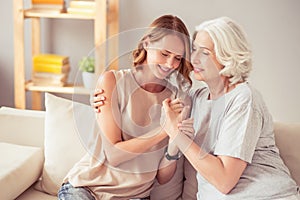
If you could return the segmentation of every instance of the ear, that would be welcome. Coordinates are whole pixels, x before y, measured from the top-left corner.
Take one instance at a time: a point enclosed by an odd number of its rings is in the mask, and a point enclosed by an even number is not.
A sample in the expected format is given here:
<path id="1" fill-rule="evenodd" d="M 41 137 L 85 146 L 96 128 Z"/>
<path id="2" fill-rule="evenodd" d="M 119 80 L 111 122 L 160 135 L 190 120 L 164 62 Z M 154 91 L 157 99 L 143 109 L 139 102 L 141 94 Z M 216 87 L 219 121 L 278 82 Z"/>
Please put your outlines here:
<path id="1" fill-rule="evenodd" d="M 143 42 L 143 47 L 146 51 L 149 46 L 150 42 L 150 38 L 148 37 L 146 37 Z"/>

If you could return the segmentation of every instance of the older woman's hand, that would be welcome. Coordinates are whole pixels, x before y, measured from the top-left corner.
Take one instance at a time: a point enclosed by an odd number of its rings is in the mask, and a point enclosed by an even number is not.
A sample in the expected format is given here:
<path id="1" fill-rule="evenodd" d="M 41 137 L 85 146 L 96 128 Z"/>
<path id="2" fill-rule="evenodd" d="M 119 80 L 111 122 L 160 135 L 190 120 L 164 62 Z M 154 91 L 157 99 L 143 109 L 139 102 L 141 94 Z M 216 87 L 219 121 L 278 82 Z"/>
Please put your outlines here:
<path id="1" fill-rule="evenodd" d="M 186 135 L 191 139 L 193 139 L 195 135 L 195 131 L 193 125 L 194 123 L 194 119 L 193 118 L 189 118 L 185 120 L 184 120 L 178 124 L 178 128 L 180 132 L 181 133 Z"/>

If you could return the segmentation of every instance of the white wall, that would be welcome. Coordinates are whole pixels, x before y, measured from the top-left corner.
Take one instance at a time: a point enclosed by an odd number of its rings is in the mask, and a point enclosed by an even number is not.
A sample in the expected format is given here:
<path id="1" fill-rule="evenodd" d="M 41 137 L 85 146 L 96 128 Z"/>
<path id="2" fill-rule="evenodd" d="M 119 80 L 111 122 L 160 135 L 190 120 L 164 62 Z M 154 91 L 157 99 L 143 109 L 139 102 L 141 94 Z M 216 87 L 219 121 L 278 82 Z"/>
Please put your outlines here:
<path id="1" fill-rule="evenodd" d="M 255 0 L 249 1 L 227 0 L 212 0 L 208 1 L 200 0 L 120 0 L 120 30 L 123 31 L 146 27 L 155 18 L 163 14 L 172 14 L 177 15 L 185 21 L 192 34 L 194 26 L 200 23 L 204 20 L 226 15 L 236 20 L 245 28 L 252 46 L 254 54 L 254 69 L 251 75 L 250 82 L 262 93 L 271 113 L 275 120 L 291 122 L 300 122 L 300 81 L 298 77 L 300 70 L 299 62 L 300 54 L 300 0 Z M 46 42 L 43 43 L 43 50 L 61 53 L 67 53 L 71 58 L 71 62 L 76 65 L 80 57 L 87 54 L 92 48 L 93 36 L 93 32 L 92 23 L 87 21 L 63 20 L 43 20 L 43 30 L 46 34 Z M 12 5 L 12 1 L 2 1 L 0 7 L 0 20 L 1 24 L 0 39 L 1 43 L 0 54 L 0 105 L 13 106 L 13 50 Z M 121 41 L 121 50 L 134 47 L 136 42 L 134 38 Z M 77 72 L 74 65 L 74 69 L 71 73 L 71 80 L 75 79 Z M 30 40 L 27 45 L 26 51 L 30 52 Z M 30 57 L 26 61 L 30 63 Z M 26 73 L 30 74 L 30 70 Z"/>

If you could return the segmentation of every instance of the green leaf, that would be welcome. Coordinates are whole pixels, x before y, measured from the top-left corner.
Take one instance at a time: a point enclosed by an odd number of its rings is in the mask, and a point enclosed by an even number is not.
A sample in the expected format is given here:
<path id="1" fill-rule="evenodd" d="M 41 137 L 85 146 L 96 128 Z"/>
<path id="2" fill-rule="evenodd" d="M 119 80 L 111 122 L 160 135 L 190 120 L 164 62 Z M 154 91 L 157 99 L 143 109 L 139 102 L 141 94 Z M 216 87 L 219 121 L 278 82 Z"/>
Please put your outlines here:
<path id="1" fill-rule="evenodd" d="M 95 58 L 93 57 L 83 57 L 79 62 L 79 70 L 87 72 L 94 73 L 95 71 Z"/>

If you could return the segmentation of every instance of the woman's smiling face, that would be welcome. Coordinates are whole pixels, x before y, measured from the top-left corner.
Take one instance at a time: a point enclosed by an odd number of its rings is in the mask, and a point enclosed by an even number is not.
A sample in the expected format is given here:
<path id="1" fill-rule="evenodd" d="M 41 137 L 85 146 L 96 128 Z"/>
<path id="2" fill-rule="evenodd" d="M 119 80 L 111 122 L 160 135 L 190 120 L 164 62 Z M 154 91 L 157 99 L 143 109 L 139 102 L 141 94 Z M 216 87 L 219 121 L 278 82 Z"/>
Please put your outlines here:
<path id="1" fill-rule="evenodd" d="M 193 42 L 193 48 L 191 56 L 191 61 L 194 68 L 195 79 L 199 80 L 200 81 L 208 81 L 212 80 L 216 78 L 220 78 L 219 72 L 223 67 L 217 60 L 214 51 L 214 45 L 208 33 L 204 31 L 199 31 L 196 36 L 194 41 Z"/>
<path id="2" fill-rule="evenodd" d="M 185 53 L 185 47 L 183 42 L 180 37 L 179 37 L 175 35 L 165 35 L 161 40 L 154 42 L 150 42 L 146 44 L 147 56 L 147 63 L 155 76 L 156 77 L 160 79 L 164 79 L 176 69 L 179 67 Z"/>

